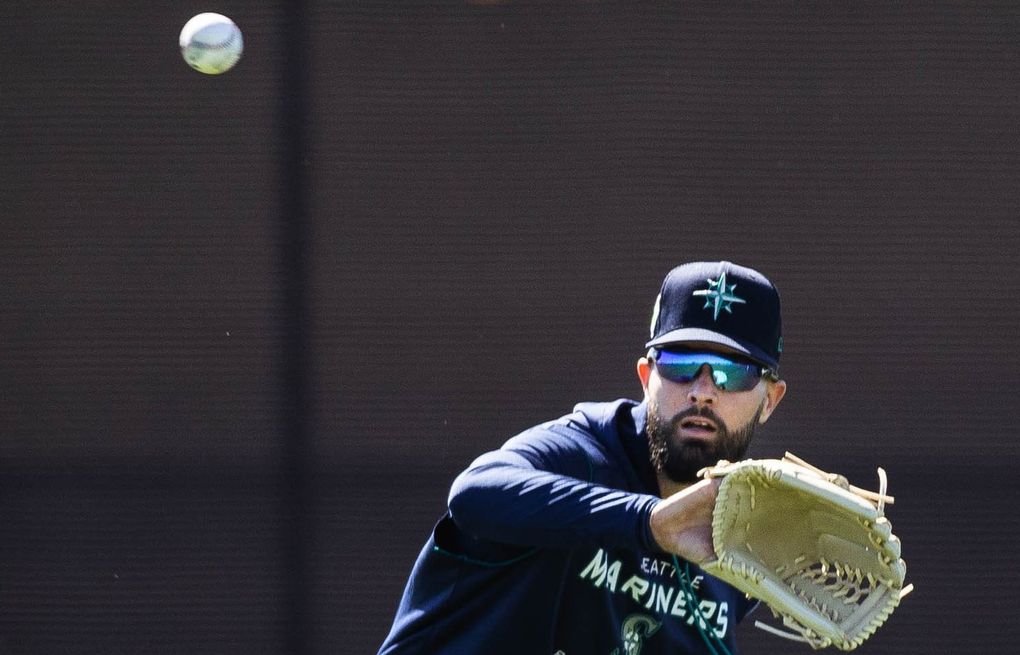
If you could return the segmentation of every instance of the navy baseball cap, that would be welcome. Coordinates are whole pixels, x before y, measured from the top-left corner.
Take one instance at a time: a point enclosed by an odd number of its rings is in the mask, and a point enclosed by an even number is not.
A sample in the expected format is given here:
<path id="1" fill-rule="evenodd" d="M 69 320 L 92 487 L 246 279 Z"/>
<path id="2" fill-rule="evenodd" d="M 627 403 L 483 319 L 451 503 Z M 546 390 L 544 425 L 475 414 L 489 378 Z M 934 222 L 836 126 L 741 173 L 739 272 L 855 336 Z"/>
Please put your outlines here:
<path id="1" fill-rule="evenodd" d="M 724 261 L 720 262 L 697 262 L 680 265 L 667 273 L 655 303 L 651 325 L 651 339 L 645 347 L 664 349 L 692 342 L 705 342 L 725 346 L 777 372 L 782 346 L 780 298 L 777 289 L 765 276 L 752 269 Z"/>

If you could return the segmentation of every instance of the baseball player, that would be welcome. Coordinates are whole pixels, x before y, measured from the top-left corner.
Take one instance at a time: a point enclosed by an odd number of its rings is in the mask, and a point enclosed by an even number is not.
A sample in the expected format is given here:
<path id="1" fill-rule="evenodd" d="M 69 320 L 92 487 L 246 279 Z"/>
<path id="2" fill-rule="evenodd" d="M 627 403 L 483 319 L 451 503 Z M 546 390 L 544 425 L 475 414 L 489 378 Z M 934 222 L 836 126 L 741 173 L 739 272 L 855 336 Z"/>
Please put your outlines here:
<path id="1" fill-rule="evenodd" d="M 698 262 L 678 266 L 667 274 L 654 306 L 648 350 L 636 363 L 644 399 L 578 404 L 570 414 L 524 431 L 496 450 L 480 456 L 452 482 L 447 513 L 438 522 L 415 563 L 381 655 L 427 654 L 632 655 L 735 652 L 734 628 L 755 606 L 744 594 L 699 570 L 697 564 L 713 558 L 711 516 L 719 481 L 699 479 L 697 472 L 721 459 L 742 460 L 757 426 L 767 421 L 783 397 L 787 386 L 778 376 L 781 341 L 780 299 L 774 285 L 757 271 L 727 262 Z"/>

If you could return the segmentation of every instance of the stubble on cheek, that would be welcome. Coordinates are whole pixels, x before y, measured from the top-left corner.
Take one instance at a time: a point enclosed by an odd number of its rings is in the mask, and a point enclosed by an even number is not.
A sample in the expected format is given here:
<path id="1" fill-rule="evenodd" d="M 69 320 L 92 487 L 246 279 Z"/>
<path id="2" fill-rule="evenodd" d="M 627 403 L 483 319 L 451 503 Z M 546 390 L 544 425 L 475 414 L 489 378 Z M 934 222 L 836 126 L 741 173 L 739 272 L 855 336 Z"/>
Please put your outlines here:
<path id="1" fill-rule="evenodd" d="M 649 442 L 649 457 L 654 468 L 676 482 L 683 483 L 695 482 L 701 469 L 714 465 L 720 460 L 738 461 L 745 456 L 764 405 L 760 406 L 751 421 L 732 432 L 717 414 L 706 408 L 692 408 L 676 414 L 667 421 L 663 420 L 655 404 L 649 401 L 646 432 Z M 711 441 L 683 438 L 680 434 L 680 422 L 691 416 L 702 416 L 713 420 L 719 428 Z"/>

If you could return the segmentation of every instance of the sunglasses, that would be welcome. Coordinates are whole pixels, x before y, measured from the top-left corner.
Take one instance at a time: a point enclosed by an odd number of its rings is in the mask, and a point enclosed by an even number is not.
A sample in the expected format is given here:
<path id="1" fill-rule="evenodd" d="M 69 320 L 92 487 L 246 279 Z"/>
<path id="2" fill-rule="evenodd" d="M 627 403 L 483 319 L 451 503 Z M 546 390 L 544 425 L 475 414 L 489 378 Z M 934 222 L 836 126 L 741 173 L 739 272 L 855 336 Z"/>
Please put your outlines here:
<path id="1" fill-rule="evenodd" d="M 747 391 L 753 389 L 763 377 L 776 380 L 776 375 L 772 370 L 751 362 L 731 359 L 717 353 L 706 352 L 657 350 L 654 358 L 655 366 L 661 376 L 675 383 L 688 383 L 696 379 L 703 365 L 709 365 L 713 381 L 719 389 L 729 391 Z"/>

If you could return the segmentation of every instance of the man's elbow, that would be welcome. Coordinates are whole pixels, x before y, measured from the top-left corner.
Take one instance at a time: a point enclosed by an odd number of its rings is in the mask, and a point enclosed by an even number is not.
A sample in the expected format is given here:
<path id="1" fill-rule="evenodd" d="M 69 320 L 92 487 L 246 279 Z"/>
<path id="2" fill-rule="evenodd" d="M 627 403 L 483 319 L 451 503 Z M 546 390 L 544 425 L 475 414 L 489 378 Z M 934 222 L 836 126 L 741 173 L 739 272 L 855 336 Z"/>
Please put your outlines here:
<path id="1" fill-rule="evenodd" d="M 469 529 L 479 515 L 479 508 L 483 503 L 484 490 L 470 469 L 461 473 L 452 483 L 448 499 L 448 508 L 451 516 L 456 524 L 463 529 Z"/>

